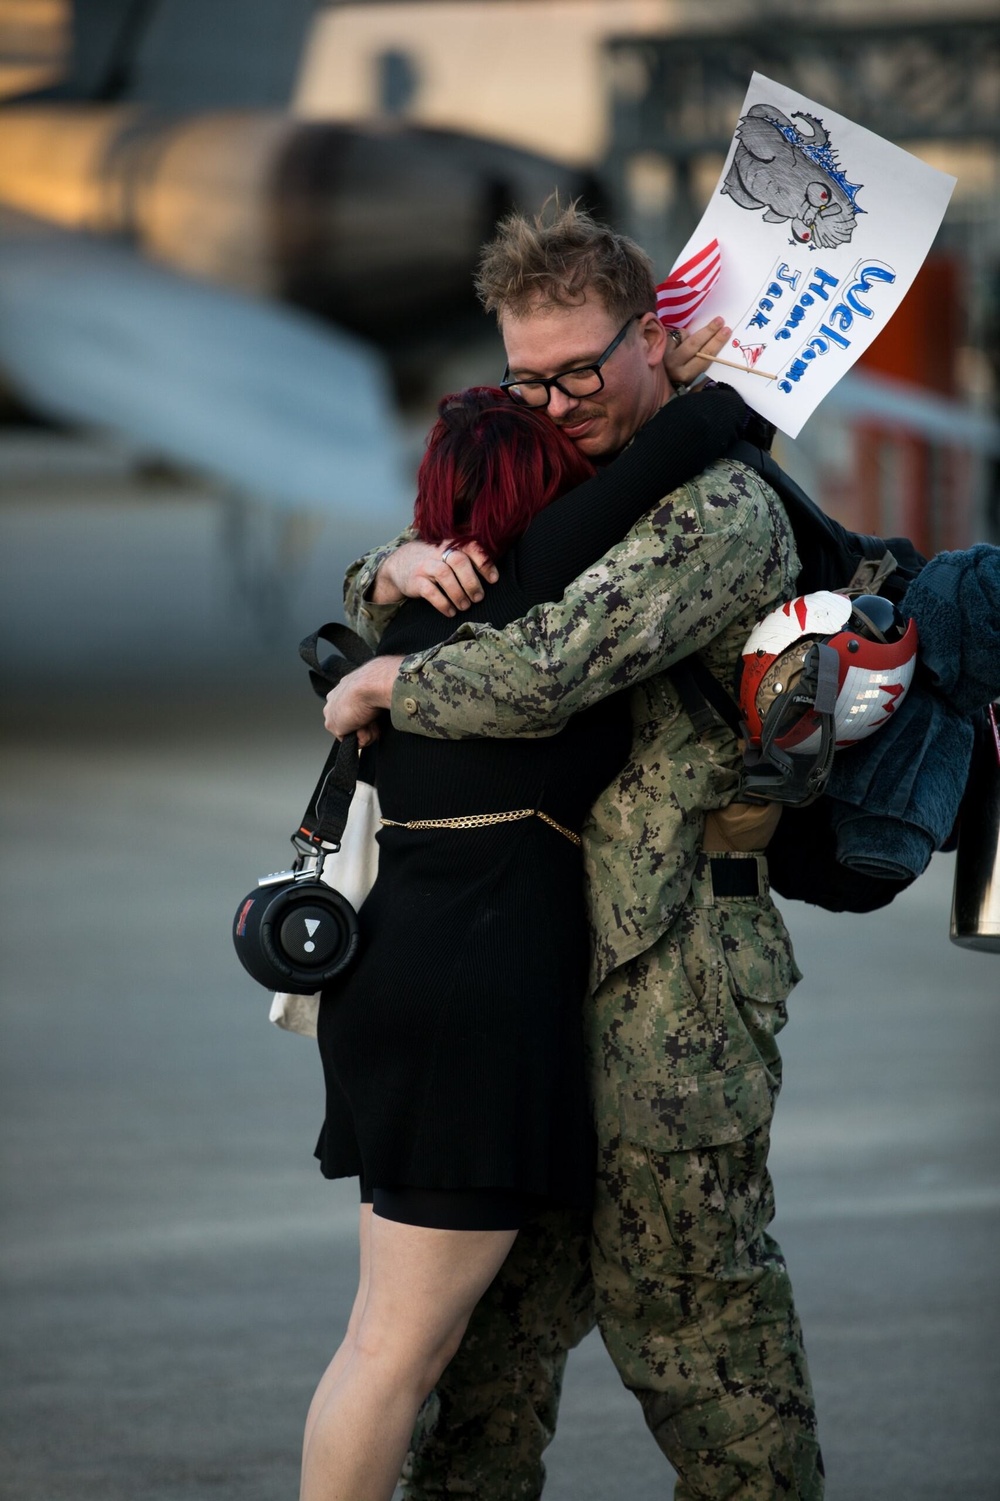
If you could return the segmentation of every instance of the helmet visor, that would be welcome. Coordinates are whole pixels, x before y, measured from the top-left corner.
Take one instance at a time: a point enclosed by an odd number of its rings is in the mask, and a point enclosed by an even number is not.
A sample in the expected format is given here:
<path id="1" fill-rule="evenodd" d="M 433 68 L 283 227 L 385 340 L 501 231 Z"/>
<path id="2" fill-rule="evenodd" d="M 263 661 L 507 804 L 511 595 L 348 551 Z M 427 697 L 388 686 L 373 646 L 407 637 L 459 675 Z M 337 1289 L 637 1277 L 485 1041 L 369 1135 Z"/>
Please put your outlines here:
<path id="1" fill-rule="evenodd" d="M 859 595 L 852 602 L 852 613 L 844 629 L 870 640 L 890 644 L 902 639 L 908 623 L 896 606 L 891 601 L 880 595 Z"/>

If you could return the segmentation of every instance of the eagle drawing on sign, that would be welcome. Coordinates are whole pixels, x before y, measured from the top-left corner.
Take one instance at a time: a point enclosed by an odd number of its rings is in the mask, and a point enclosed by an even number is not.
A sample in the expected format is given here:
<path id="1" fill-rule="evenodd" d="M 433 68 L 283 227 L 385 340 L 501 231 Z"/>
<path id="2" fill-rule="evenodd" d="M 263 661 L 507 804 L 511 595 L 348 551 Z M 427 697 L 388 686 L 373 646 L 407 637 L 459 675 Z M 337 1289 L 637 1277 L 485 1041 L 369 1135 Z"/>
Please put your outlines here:
<path id="1" fill-rule="evenodd" d="M 789 223 L 794 242 L 830 249 L 850 240 L 860 212 L 855 200 L 861 185 L 849 184 L 831 146 L 829 135 L 820 119 L 798 111 L 792 116 L 808 128 L 808 134 L 774 106 L 756 103 L 738 123 L 736 153 L 720 191 L 748 210 L 766 209 L 762 217 L 766 223 Z"/>

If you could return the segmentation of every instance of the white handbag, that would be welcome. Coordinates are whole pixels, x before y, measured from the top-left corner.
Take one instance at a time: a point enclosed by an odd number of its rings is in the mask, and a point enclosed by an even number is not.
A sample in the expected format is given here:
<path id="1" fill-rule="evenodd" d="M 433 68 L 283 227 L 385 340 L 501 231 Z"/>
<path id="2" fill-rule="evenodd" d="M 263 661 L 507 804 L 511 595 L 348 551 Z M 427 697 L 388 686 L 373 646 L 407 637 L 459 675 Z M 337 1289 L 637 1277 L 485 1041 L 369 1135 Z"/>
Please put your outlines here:
<path id="1" fill-rule="evenodd" d="M 321 875 L 322 882 L 338 891 L 358 912 L 375 882 L 378 865 L 378 847 L 375 837 L 379 831 L 381 812 L 376 788 L 370 783 L 358 780 L 352 799 L 339 850 L 326 856 Z M 311 1038 L 317 1037 L 317 1022 L 320 996 L 318 992 L 310 995 L 277 992 L 273 998 L 269 1018 L 277 1027 Z"/>

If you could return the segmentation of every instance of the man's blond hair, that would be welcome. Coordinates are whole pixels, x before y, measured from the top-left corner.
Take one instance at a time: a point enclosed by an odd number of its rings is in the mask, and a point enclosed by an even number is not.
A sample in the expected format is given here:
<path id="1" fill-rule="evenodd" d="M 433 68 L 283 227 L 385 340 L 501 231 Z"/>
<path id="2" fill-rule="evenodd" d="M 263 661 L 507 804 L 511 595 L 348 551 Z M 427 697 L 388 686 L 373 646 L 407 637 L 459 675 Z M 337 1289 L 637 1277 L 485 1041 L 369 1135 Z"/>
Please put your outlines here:
<path id="1" fill-rule="evenodd" d="M 600 300 L 616 320 L 657 308 L 655 284 L 651 260 L 637 243 L 596 220 L 575 202 L 564 208 L 554 196 L 533 219 L 514 211 L 499 222 L 494 239 L 483 247 L 475 281 L 476 289 L 487 312 L 494 312 L 501 327 L 506 316 L 522 317 L 537 306 L 579 306 L 588 294 Z"/>

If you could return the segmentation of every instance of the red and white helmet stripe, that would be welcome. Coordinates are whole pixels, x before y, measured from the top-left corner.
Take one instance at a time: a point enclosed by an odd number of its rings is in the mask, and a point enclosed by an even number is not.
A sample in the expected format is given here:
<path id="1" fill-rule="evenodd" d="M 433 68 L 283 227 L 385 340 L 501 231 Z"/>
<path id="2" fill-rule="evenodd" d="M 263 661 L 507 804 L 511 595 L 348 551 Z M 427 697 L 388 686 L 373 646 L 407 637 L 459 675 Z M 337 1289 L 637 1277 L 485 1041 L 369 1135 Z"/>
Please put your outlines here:
<path id="1" fill-rule="evenodd" d="M 913 678 L 917 653 L 917 632 L 912 620 L 887 639 L 873 639 L 865 624 L 862 602 L 831 591 L 818 591 L 784 603 L 757 625 L 744 646 L 739 701 L 750 745 L 760 745 L 765 719 L 787 695 L 794 694 L 813 643 L 831 646 L 838 657 L 836 705 L 833 712 L 835 744 L 842 748 L 867 737 L 887 722 L 903 700 Z M 797 713 L 791 703 L 773 744 L 795 755 L 813 754 L 820 746 L 820 717 L 809 704 L 801 704 Z"/>

